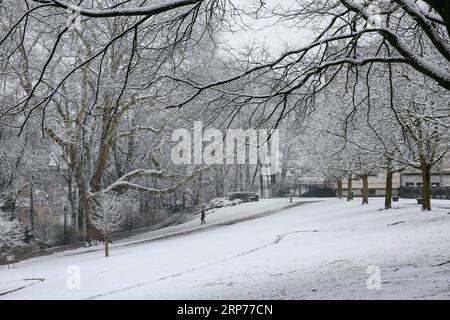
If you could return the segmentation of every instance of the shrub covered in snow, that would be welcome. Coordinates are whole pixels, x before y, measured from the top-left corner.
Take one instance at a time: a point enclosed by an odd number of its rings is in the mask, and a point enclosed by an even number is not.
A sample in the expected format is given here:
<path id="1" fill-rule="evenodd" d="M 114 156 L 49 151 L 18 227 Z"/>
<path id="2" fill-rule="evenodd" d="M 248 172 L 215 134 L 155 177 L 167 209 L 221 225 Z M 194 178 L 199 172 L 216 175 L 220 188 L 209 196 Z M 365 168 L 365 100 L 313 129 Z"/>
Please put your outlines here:
<path id="1" fill-rule="evenodd" d="M 232 206 L 241 204 L 242 203 L 244 202 L 240 199 L 235 199 L 231 201 L 231 204 Z"/>
<path id="2" fill-rule="evenodd" d="M 220 208 L 230 206 L 238 205 L 242 203 L 243 201 L 240 199 L 230 200 L 227 198 L 217 198 L 212 200 L 211 200 L 206 207 L 207 210 L 215 208 Z"/>
<path id="3" fill-rule="evenodd" d="M 24 236 L 21 225 L 19 221 L 15 219 L 11 219 L 8 215 L 0 211 L 0 251 L 6 251 L 17 246 L 21 245 L 23 240 Z"/>
<path id="4" fill-rule="evenodd" d="M 216 199 L 212 199 L 207 205 L 206 207 L 207 211 L 209 209 L 218 208 L 230 205 L 230 201 L 226 198 L 214 198 Z"/>

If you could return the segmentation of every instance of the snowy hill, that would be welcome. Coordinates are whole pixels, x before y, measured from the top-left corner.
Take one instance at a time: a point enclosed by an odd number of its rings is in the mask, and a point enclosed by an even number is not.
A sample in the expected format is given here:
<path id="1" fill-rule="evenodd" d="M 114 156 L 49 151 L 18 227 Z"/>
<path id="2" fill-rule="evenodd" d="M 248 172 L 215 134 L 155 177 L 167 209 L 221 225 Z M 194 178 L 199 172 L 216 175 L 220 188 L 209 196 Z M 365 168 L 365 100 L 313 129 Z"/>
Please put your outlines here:
<path id="1" fill-rule="evenodd" d="M 199 227 L 199 220 L 118 241 L 111 248 L 111 256 L 104 259 L 101 247 L 74 250 L 20 262 L 13 271 L 1 265 L 0 274 L 0 299 L 245 299 L 308 299 L 312 298 L 351 299 L 427 298 L 450 299 L 450 213 L 450 201 L 435 201 L 432 213 L 422 213 L 419 207 L 411 201 L 402 200 L 393 210 L 379 212 L 383 199 L 371 199 L 369 206 L 361 206 L 358 200 L 350 202 L 332 199 L 290 207 L 289 199 L 274 199 L 221 209 L 208 216 L 206 227 Z M 373 275 L 373 270 L 380 270 L 380 289 L 367 287 L 367 282 Z M 81 286 L 77 290 L 77 279 Z"/>

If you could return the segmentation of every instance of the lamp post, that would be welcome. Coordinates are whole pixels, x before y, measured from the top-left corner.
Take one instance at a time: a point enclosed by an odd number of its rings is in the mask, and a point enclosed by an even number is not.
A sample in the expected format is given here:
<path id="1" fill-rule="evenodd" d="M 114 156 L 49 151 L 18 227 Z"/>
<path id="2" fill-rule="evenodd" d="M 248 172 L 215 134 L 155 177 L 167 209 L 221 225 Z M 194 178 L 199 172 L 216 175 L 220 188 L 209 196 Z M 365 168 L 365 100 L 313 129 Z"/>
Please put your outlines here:
<path id="1" fill-rule="evenodd" d="M 34 180 L 34 175 L 31 176 L 30 191 L 30 220 L 31 230 L 33 233 L 34 229 L 34 192 L 33 188 Z"/>
<path id="2" fill-rule="evenodd" d="M 64 245 L 68 244 L 67 243 L 67 207 L 65 206 L 63 210 L 64 214 Z"/>

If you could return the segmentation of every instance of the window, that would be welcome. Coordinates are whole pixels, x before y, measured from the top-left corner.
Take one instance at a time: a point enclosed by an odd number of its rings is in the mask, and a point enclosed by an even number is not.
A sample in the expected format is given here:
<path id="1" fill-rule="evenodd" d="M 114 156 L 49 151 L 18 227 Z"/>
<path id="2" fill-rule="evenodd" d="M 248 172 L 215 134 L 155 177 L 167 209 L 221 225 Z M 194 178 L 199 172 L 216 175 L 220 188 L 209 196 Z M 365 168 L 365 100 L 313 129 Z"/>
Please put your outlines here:
<path id="1" fill-rule="evenodd" d="M 438 182 L 432 182 L 431 185 L 433 187 L 440 187 L 440 183 Z"/>
<path id="2" fill-rule="evenodd" d="M 406 182 L 405 186 L 406 184 L 406 187 L 414 187 L 414 183 L 412 182 Z"/>
<path id="3" fill-rule="evenodd" d="M 423 183 L 419 182 L 417 183 L 416 184 L 417 187 L 422 187 L 423 185 Z"/>

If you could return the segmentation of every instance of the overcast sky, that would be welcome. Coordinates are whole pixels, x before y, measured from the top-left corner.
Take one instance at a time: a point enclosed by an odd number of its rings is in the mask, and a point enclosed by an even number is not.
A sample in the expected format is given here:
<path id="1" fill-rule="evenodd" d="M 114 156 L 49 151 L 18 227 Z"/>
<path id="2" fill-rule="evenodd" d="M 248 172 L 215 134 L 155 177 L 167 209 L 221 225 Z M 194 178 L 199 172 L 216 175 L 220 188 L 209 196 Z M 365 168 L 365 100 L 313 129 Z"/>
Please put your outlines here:
<path id="1" fill-rule="evenodd" d="M 299 47 L 311 38 L 311 32 L 307 30 L 297 28 L 297 27 L 283 23 L 276 22 L 275 19 L 260 18 L 258 19 L 254 16 L 243 16 L 244 22 L 253 30 L 240 30 L 234 33 L 228 33 L 223 36 L 232 47 L 243 48 L 253 43 L 260 45 L 264 45 L 269 49 L 272 54 L 277 55 L 281 52 L 285 51 L 286 45 L 293 47 Z M 231 0 L 236 7 L 250 9 L 259 4 L 259 0 Z M 268 8 L 272 7 L 276 5 L 280 5 L 287 9 L 294 1 L 292 0 L 264 0 Z M 235 29 L 240 29 L 238 23 Z"/>

